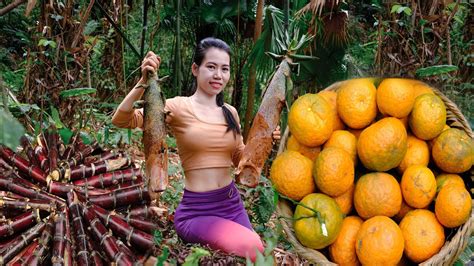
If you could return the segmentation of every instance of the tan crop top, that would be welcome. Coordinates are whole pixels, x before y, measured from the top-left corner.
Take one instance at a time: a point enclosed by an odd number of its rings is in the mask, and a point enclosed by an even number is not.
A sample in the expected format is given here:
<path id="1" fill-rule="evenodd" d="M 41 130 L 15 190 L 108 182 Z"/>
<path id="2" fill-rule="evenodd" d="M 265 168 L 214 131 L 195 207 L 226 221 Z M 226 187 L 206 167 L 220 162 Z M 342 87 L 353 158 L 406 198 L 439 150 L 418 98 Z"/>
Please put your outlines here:
<path id="1" fill-rule="evenodd" d="M 234 136 L 233 131 L 226 132 L 227 128 L 227 124 L 221 123 L 212 123 L 203 121 L 195 115 L 189 97 L 177 97 L 166 100 L 165 111 L 170 112 L 168 116 L 167 121 L 176 139 L 179 154 L 184 171 L 197 169 L 223 167 L 238 166 L 243 150 L 245 146 L 241 135 Z M 112 123 L 118 127 L 129 128 L 143 127 L 143 109 L 137 109 L 127 112 L 118 109 L 115 113 L 112 119 Z M 239 120 L 238 114 L 234 107 L 226 104 L 226 106 L 232 113 L 237 122 Z"/>

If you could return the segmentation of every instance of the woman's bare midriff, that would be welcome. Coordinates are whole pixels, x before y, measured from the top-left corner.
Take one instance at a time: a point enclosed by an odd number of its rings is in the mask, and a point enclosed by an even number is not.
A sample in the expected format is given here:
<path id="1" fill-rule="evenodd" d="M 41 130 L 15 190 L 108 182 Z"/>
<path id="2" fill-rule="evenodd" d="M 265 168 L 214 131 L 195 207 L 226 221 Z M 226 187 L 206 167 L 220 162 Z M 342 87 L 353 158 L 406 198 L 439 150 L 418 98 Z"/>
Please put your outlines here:
<path id="1" fill-rule="evenodd" d="M 201 169 L 189 170 L 185 172 L 185 188 L 190 191 L 197 192 L 205 192 L 218 189 L 224 187 L 228 185 L 232 182 L 231 171 L 230 167 L 222 167 L 220 168 L 209 168 Z"/>

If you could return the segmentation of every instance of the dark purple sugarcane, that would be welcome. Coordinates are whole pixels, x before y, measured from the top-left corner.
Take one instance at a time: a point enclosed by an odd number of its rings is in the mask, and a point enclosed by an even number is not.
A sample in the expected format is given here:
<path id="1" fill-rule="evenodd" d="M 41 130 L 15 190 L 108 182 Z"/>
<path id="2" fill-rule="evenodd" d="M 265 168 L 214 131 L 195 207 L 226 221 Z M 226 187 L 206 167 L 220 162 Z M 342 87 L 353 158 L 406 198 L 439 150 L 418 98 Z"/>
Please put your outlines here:
<path id="1" fill-rule="evenodd" d="M 9 164 L 0 156 L 0 169 L 10 170 L 13 169 L 11 165 Z"/>
<path id="2" fill-rule="evenodd" d="M 32 254 L 38 245 L 38 241 L 36 238 L 33 242 L 26 247 L 11 260 L 8 264 L 8 266 L 19 266 L 26 265 L 26 261 Z"/>
<path id="3" fill-rule="evenodd" d="M 0 197 L 3 197 L 11 199 L 23 200 L 27 200 L 28 198 L 21 196 L 10 191 L 0 191 Z"/>
<path id="4" fill-rule="evenodd" d="M 91 260 L 93 265 L 98 266 L 102 266 L 103 264 L 103 258 L 100 252 L 99 253 L 91 242 L 91 238 L 89 236 L 87 239 L 87 247 L 89 251 L 90 249 L 90 260 Z"/>
<path id="5" fill-rule="evenodd" d="M 65 224 L 66 232 L 66 236 L 65 234 L 66 239 L 66 243 L 65 247 L 64 256 L 65 265 L 72 265 L 72 260 L 73 262 L 72 256 L 73 258 L 72 247 L 71 231 L 70 226 L 70 217 L 69 208 L 66 206 L 64 206 L 65 220 L 66 226 Z"/>
<path id="6" fill-rule="evenodd" d="M 56 205 L 55 203 L 48 200 L 26 199 L 28 200 L 14 199 L 0 196 L 0 208 L 7 209 L 14 209 L 25 210 L 36 209 L 51 212 L 55 210 L 56 209 Z"/>
<path id="7" fill-rule="evenodd" d="M 84 185 L 91 186 L 99 188 L 104 188 L 121 183 L 131 181 L 135 181 L 142 178 L 142 171 L 138 168 L 129 168 L 127 169 L 114 171 L 103 174 L 93 176 L 86 179 L 82 179 L 74 181 L 74 185 Z"/>
<path id="8" fill-rule="evenodd" d="M 0 251 L 0 261 L 7 262 L 9 261 L 20 252 L 28 245 L 37 237 L 38 237 L 45 227 L 45 222 L 41 222 L 31 228 L 23 234 L 16 237 L 9 241 L 7 246 L 6 244 Z"/>
<path id="9" fill-rule="evenodd" d="M 30 163 L 22 157 L 18 155 L 13 151 L 7 147 L 2 145 L 0 145 L 0 152 L 3 158 L 4 159 L 8 162 L 15 165 L 19 170 L 27 174 L 35 180 L 41 184 L 45 185 L 47 184 L 46 177 L 45 173 L 39 168 L 33 164 Z"/>
<path id="10" fill-rule="evenodd" d="M 76 260 L 79 265 L 91 265 L 90 256 L 87 246 L 87 236 L 84 227 L 81 214 L 82 210 L 77 197 L 74 192 L 69 192 L 67 195 L 67 200 L 72 220 L 72 224 L 74 231 L 75 248 Z"/>
<path id="11" fill-rule="evenodd" d="M 116 208 L 121 206 L 128 205 L 144 201 L 150 202 L 150 197 L 147 189 L 142 186 L 133 186 L 128 188 L 113 190 L 111 193 L 102 195 L 94 196 L 90 196 L 89 199 L 91 203 L 95 204 L 107 209 L 110 208 Z"/>
<path id="12" fill-rule="evenodd" d="M 40 167 L 43 171 L 48 172 L 49 170 L 49 161 L 46 155 L 45 154 L 44 149 L 43 147 L 38 145 L 34 148 L 34 152 L 36 159 L 40 165 Z"/>
<path id="13" fill-rule="evenodd" d="M 95 163 L 88 165 L 79 165 L 71 168 L 69 174 L 67 171 L 64 177 L 68 180 L 77 180 L 83 178 L 87 178 L 96 175 L 102 174 L 108 172 L 114 171 L 128 166 L 131 164 L 131 160 L 127 157 L 121 157 L 121 158 L 106 160 Z"/>
<path id="14" fill-rule="evenodd" d="M 97 241 L 100 241 L 101 246 L 104 250 L 107 256 L 111 262 L 114 262 L 120 265 L 133 265 L 133 259 L 122 251 L 120 249 L 116 242 L 116 238 L 112 236 L 101 222 L 93 210 L 90 210 L 87 206 L 83 206 L 83 217 L 89 225 L 91 229 L 92 234 Z"/>
<path id="15" fill-rule="evenodd" d="M 0 224 L 0 237 L 5 237 L 10 236 L 16 233 L 31 227 L 37 222 L 41 222 L 40 217 L 39 210 L 31 210 L 15 217 L 6 223 L 2 224 Z"/>
<path id="16" fill-rule="evenodd" d="M 59 139 L 59 135 L 57 133 L 56 127 L 53 125 L 47 130 L 45 138 L 47 142 L 49 163 L 49 169 L 56 169 L 58 165 L 57 165 L 59 157 L 58 144 Z"/>
<path id="17" fill-rule="evenodd" d="M 19 177 L 15 178 L 10 177 L 6 178 L 0 175 L 0 188 L 17 194 L 28 198 L 35 199 L 44 199 L 54 201 L 59 205 L 65 204 L 64 199 L 60 198 L 41 190 L 41 189 L 30 182 L 26 180 Z"/>
<path id="18" fill-rule="evenodd" d="M 120 152 L 110 151 L 105 151 L 102 153 L 97 155 L 93 155 L 89 156 L 84 159 L 84 164 L 88 164 L 105 160 L 110 159 L 114 159 L 120 157 L 124 157 L 124 153 Z"/>
<path id="19" fill-rule="evenodd" d="M 48 254 L 48 252 L 50 248 L 50 243 L 53 238 L 53 234 L 54 220 L 52 216 L 50 216 L 44 230 L 43 230 L 40 238 L 39 239 L 38 245 L 33 253 L 33 255 L 29 257 L 27 261 L 26 260 L 26 265 L 42 265 L 44 264 Z"/>
<path id="20" fill-rule="evenodd" d="M 53 265 L 65 265 L 64 256 L 67 239 L 66 236 L 66 223 L 65 212 L 60 212 L 54 216 L 54 229 L 55 227 L 54 233 L 52 255 L 51 261 Z"/>
<path id="21" fill-rule="evenodd" d="M 96 205 L 91 205 L 90 209 L 94 210 L 103 223 L 112 230 L 115 234 L 121 238 L 126 241 L 127 245 L 137 247 L 141 249 L 146 251 L 153 247 L 153 236 L 140 230 L 136 230 L 125 221 L 126 220 L 113 212 L 110 212 Z"/>
<path id="22" fill-rule="evenodd" d="M 34 149 L 33 149 L 31 144 L 29 140 L 26 136 L 22 136 L 20 139 L 20 142 L 30 162 L 31 163 L 41 168 L 41 164 L 40 163 L 35 155 Z"/>

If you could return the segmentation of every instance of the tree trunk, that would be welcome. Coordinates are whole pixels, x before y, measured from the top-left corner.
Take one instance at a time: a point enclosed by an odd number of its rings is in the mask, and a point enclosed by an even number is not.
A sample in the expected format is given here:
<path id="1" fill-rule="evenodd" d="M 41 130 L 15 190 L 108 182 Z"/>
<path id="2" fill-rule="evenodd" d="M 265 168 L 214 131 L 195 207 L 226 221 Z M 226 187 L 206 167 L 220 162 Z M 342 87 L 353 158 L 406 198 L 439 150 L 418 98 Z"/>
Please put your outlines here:
<path id="1" fill-rule="evenodd" d="M 243 135 L 245 141 L 247 138 L 253 116 L 253 108 L 255 100 L 256 75 L 255 61 L 253 62 L 250 69 L 249 78 L 249 84 L 247 96 L 247 106 L 245 116 L 244 132 Z M 264 0 L 258 0 L 257 9 L 255 28 L 254 37 L 254 44 L 261 34 L 263 18 L 263 14 Z"/>

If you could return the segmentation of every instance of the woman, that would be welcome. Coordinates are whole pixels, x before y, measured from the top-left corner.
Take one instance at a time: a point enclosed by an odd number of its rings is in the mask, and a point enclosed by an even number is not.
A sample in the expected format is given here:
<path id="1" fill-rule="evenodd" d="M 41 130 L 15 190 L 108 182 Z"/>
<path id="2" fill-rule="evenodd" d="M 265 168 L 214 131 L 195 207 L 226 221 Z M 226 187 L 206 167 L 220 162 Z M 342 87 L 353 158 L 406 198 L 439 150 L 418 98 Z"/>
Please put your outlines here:
<path id="1" fill-rule="evenodd" d="M 241 134 L 238 113 L 235 108 L 223 102 L 223 90 L 230 78 L 230 48 L 224 41 L 213 38 L 205 38 L 197 45 L 192 70 L 197 86 L 195 93 L 189 97 L 177 97 L 166 100 L 165 110 L 167 114 L 166 121 L 176 138 L 179 154 L 185 174 L 185 187 L 182 200 L 176 211 L 174 220 L 177 233 L 186 242 L 199 243 L 243 257 L 249 257 L 254 262 L 256 258 L 256 251 L 263 252 L 264 248 L 260 237 L 254 232 L 231 174 L 231 165 L 238 166 L 244 147 Z M 143 126 L 143 110 L 133 110 L 133 103 L 141 97 L 144 91 L 143 86 L 146 82 L 148 71 L 155 72 L 159 67 L 161 59 L 152 52 L 149 52 L 143 62 L 141 68 L 142 77 L 135 87 L 129 93 L 118 107 L 111 122 L 118 127 L 134 128 Z M 278 128 L 273 132 L 273 139 L 280 139 L 280 132 Z"/>

